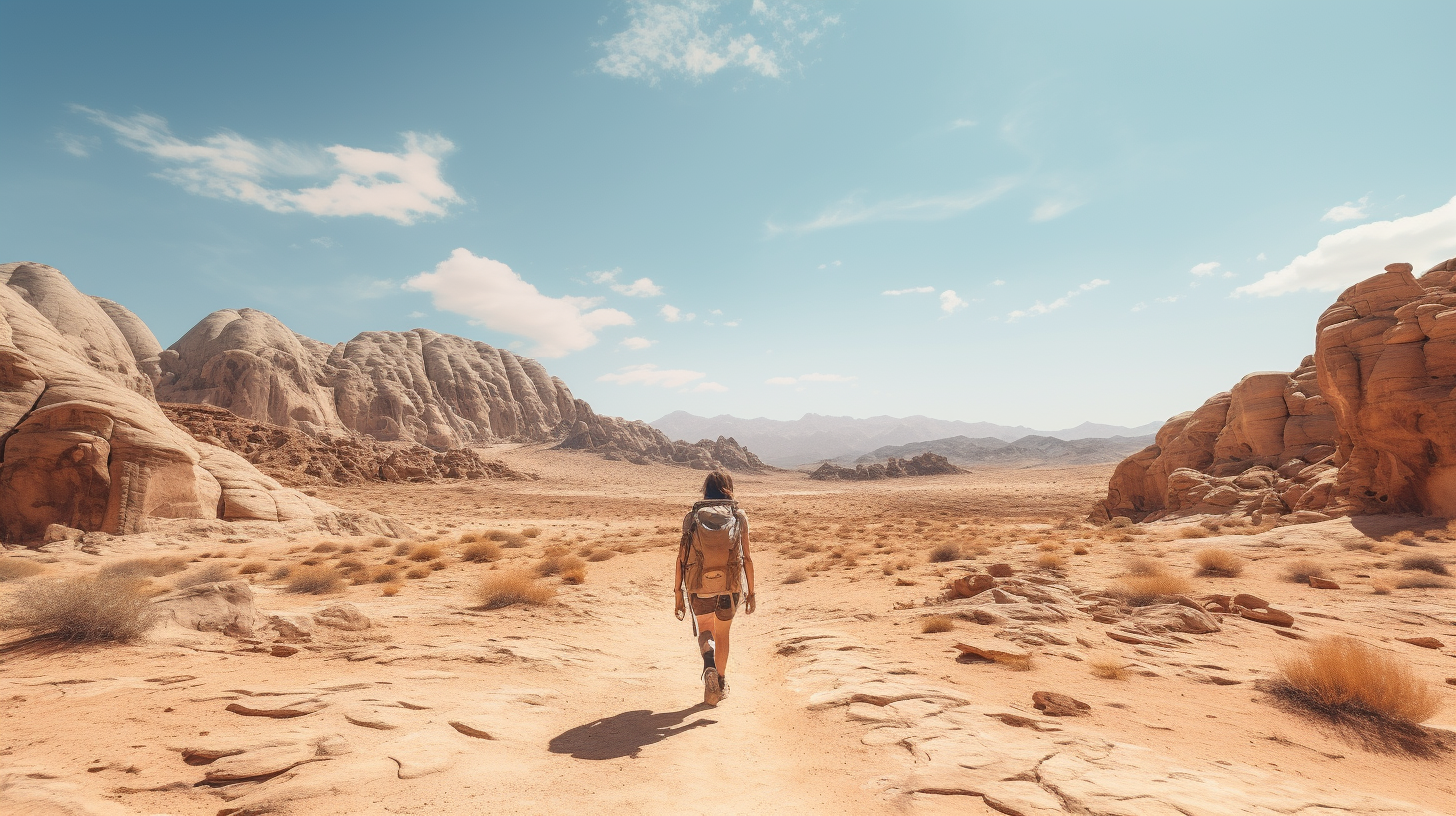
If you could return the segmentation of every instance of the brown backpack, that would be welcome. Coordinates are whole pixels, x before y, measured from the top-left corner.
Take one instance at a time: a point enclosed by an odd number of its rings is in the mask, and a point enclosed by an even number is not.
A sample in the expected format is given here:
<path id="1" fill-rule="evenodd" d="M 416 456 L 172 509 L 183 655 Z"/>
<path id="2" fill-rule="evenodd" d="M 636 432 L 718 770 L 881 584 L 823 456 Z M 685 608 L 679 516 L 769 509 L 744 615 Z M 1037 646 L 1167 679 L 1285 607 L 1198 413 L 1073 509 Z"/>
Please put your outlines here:
<path id="1" fill-rule="evenodd" d="M 700 595 L 714 595 L 742 592 L 743 551 L 741 546 L 742 528 L 736 502 L 729 500 L 705 500 L 694 504 L 690 517 L 690 534 L 687 541 L 685 585 L 687 592 Z"/>

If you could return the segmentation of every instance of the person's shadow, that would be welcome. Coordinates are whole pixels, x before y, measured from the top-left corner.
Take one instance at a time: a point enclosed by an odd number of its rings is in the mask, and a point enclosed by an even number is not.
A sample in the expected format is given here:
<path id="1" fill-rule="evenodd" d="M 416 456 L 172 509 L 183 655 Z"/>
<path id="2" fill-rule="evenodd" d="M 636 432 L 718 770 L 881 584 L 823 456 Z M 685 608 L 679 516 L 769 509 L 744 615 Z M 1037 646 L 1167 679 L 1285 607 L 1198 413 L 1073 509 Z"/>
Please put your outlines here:
<path id="1" fill-rule="evenodd" d="M 577 759 L 601 760 L 637 756 L 642 748 L 693 728 L 716 724 L 716 720 L 700 718 L 684 725 L 679 725 L 690 715 L 713 707 L 701 703 L 680 711 L 656 713 L 645 710 L 628 711 L 575 727 L 553 738 L 548 745 L 551 753 L 568 754 Z"/>

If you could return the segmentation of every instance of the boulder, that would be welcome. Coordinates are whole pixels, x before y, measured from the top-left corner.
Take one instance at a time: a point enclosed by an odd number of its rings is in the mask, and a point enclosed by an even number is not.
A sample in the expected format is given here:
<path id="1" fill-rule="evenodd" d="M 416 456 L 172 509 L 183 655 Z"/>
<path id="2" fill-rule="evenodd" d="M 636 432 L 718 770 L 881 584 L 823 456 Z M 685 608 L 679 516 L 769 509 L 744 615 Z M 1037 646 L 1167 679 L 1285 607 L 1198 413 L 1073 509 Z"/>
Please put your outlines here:
<path id="1" fill-rule="evenodd" d="M 969 598 L 996 586 L 996 580 L 987 574 L 976 574 L 955 579 L 952 585 L 952 589 L 958 597 Z"/>
<path id="2" fill-rule="evenodd" d="M 1221 627 L 1207 612 L 1180 604 L 1157 604 L 1135 609 L 1132 614 L 1133 621 L 1144 626 L 1159 626 L 1169 631 L 1193 634 L 1205 634 L 1221 631 Z"/>
<path id="3" fill-rule="evenodd" d="M 1334 581 L 1312 575 L 1308 577 L 1308 583 L 1310 587 L 1320 589 L 1341 589 L 1340 584 Z"/>
<path id="4" fill-rule="evenodd" d="M 1294 625 L 1294 617 L 1286 612 L 1270 608 L 1254 609 L 1244 608 L 1239 611 L 1241 617 L 1258 622 L 1280 627 L 1288 628 Z"/>
<path id="5" fill-rule="evenodd" d="M 988 574 L 995 578 L 1005 578 L 1010 577 L 1014 574 L 1014 570 L 1009 564 L 1003 563 L 992 564 L 988 568 Z"/>
<path id="6" fill-rule="evenodd" d="M 1018 646 L 1003 640 L 981 638 L 968 642 L 957 642 L 954 647 L 964 654 L 969 654 L 989 660 L 999 662 L 1016 662 L 1030 659 L 1030 653 Z"/>
<path id="7" fill-rule="evenodd" d="M 1233 596 L 1227 603 L 1227 605 L 1235 605 L 1251 609 L 1261 609 L 1268 608 L 1268 602 L 1257 596 L 1245 593 L 1240 593 Z"/>
<path id="8" fill-rule="evenodd" d="M 354 604 L 344 603 L 327 607 L 313 615 L 314 622 L 320 625 L 350 631 L 360 631 L 370 628 L 372 622 Z"/>
<path id="9" fill-rule="evenodd" d="M 1398 641 L 1423 648 L 1432 649 L 1440 649 L 1444 647 L 1444 643 L 1435 637 L 1425 636 L 1420 637 L 1404 638 L 1397 638 Z"/>
<path id="10" fill-rule="evenodd" d="M 853 469 L 826 462 L 809 474 L 809 478 L 817 480 L 839 480 L 860 481 L 921 476 L 968 473 L 968 471 L 953 464 L 944 456 L 929 451 L 906 459 L 891 457 L 883 464 L 857 464 Z"/>
<path id="11" fill-rule="evenodd" d="M 1033 692 L 1033 707 L 1049 716 L 1086 716 L 1090 710 L 1090 705 L 1064 694 L 1042 691 Z"/>
<path id="12" fill-rule="evenodd" d="M 195 585 L 156 597 L 153 601 L 153 608 L 162 622 L 169 622 L 186 629 L 221 632 L 236 637 L 247 637 L 253 634 L 258 622 L 258 616 L 251 587 L 246 581 L 236 580 Z"/>

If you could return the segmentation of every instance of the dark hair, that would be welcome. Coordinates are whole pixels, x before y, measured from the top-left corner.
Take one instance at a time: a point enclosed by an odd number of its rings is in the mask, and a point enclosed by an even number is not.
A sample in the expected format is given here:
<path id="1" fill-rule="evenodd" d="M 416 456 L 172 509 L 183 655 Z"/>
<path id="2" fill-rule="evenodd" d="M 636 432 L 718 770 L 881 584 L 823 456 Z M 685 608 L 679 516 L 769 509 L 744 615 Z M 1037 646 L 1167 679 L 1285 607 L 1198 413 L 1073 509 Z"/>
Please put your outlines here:
<path id="1" fill-rule="evenodd" d="M 704 481 L 703 490 L 704 499 L 732 500 L 734 491 L 732 477 L 724 471 L 715 470 L 708 475 Z"/>

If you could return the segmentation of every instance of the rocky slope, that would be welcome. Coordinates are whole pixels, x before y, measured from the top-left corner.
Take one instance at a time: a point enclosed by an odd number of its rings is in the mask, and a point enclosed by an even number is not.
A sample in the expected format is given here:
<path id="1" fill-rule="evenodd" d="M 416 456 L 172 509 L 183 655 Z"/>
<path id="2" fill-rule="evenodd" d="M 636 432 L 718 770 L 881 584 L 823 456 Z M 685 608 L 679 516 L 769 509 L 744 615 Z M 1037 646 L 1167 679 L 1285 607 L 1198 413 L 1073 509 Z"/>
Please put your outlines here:
<path id="1" fill-rule="evenodd" d="M 156 393 L 163 401 L 215 405 L 244 418 L 299 430 L 311 436 L 363 434 L 380 441 L 416 443 L 442 452 L 476 443 L 561 441 L 565 447 L 594 450 L 635 461 L 666 461 L 688 465 L 751 470 L 764 467 L 754 456 L 728 440 L 691 444 L 676 442 L 644 423 L 600 416 L 536 361 L 479 342 L 422 329 L 400 332 L 366 332 L 334 347 L 294 333 L 273 316 L 255 309 L 214 311 L 159 356 L 160 380 Z"/>
<path id="2" fill-rule="evenodd" d="M 1121 462 L 1110 481 L 1108 495 L 1093 511 L 1093 518 L 1128 517 L 1139 521 L 1189 514 L 1238 514 L 1306 521 L 1357 513 L 1413 512 L 1456 517 L 1456 326 L 1455 258 L 1414 277 L 1410 264 L 1398 263 L 1346 290 L 1317 322 L 1316 352 L 1291 373 L 1251 373 L 1230 391 L 1213 396 L 1197 410 L 1173 417 L 1159 431 L 1153 445 Z"/>
<path id="3" fill-rule="evenodd" d="M 117 534 L 140 532 L 154 520 L 171 518 L 316 522 L 326 527 L 344 526 L 387 533 L 388 523 L 369 514 L 342 514 L 330 505 L 279 484 L 230 451 L 195 440 L 169 422 L 153 398 L 153 382 L 142 354 L 152 357 L 156 343 L 139 320 L 115 303 L 95 300 L 77 291 L 59 271 L 37 263 L 0 264 L 0 384 L 0 539 L 8 543 L 39 543 L 51 525 Z"/>
<path id="4" fill-rule="evenodd" d="M 811 479 L 829 481 L 839 480 L 860 481 L 908 477 L 965 473 L 966 471 L 950 462 L 943 456 L 926 452 L 908 459 L 889 458 L 884 464 L 858 464 L 852 469 L 825 463 L 808 475 Z"/>
<path id="5" fill-rule="evenodd" d="M 890 458 L 906 458 L 926 452 L 944 456 L 954 464 L 965 466 L 1030 467 L 1038 466 L 1050 467 L 1115 462 L 1153 442 L 1153 436 L 1135 437 L 1088 438 L 1067 440 L 1046 436 L 1028 435 L 1009 443 L 992 437 L 972 438 L 961 436 L 880 448 L 843 464 L 870 464 Z"/>

